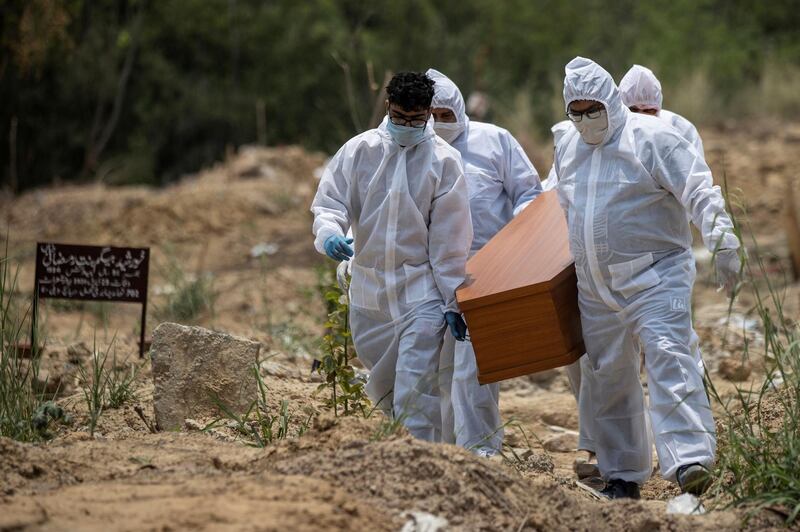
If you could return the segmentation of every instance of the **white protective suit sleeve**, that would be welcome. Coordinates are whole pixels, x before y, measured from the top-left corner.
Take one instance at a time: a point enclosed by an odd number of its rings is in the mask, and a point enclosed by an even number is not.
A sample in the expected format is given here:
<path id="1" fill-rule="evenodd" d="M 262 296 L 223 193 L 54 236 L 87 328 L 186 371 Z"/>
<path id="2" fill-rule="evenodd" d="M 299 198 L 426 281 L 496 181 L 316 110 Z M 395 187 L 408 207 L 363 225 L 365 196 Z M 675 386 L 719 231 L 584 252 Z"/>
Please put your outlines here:
<path id="1" fill-rule="evenodd" d="M 465 281 L 465 258 L 471 245 L 473 235 L 472 224 L 468 207 L 468 191 L 461 162 L 453 159 L 446 163 L 431 206 L 428 238 L 430 259 L 435 282 L 444 302 L 443 312 L 459 312 L 455 291 Z"/>
<path id="2" fill-rule="evenodd" d="M 703 142 L 696 128 L 689 120 L 678 114 L 667 110 L 662 109 L 659 113 L 659 118 L 666 122 L 676 129 L 680 134 L 694 146 L 701 156 L 705 157 Z"/>
<path id="3" fill-rule="evenodd" d="M 335 235 L 344 236 L 350 228 L 349 207 L 349 191 L 350 185 L 345 168 L 346 163 L 344 155 L 345 149 L 343 146 L 328 164 L 320 181 L 312 210 L 314 215 L 313 230 L 315 237 L 314 246 L 319 253 L 325 254 L 324 243 L 331 236 Z"/>
<path id="4" fill-rule="evenodd" d="M 556 188 L 558 180 L 554 165 L 553 167 L 552 165 L 548 173 L 548 177 L 542 182 L 542 187 L 543 191 L 548 191 Z"/>
<path id="5" fill-rule="evenodd" d="M 661 160 L 657 160 L 651 172 L 659 184 L 675 196 L 683 206 L 702 235 L 704 244 L 709 251 L 713 252 L 718 249 L 738 249 L 739 241 L 733 230 L 733 224 L 725 209 L 725 201 L 719 186 L 713 185 L 712 173 L 702 157 L 687 140 L 681 137 L 679 143 Z"/>
<path id="6" fill-rule="evenodd" d="M 504 184 L 504 188 L 513 205 L 513 216 L 517 215 L 535 199 L 543 191 L 539 176 L 530 160 L 517 140 L 509 132 L 507 136 L 509 145 Z"/>
<path id="7" fill-rule="evenodd" d="M 562 137 L 570 131 L 574 131 L 574 127 L 568 119 L 555 124 L 550 128 L 553 135 L 554 151 L 554 162 L 550 169 L 547 178 L 542 183 L 542 187 L 543 191 L 551 190 L 556 188 L 558 183 L 558 177 L 555 166 L 556 165 L 555 148 Z"/>

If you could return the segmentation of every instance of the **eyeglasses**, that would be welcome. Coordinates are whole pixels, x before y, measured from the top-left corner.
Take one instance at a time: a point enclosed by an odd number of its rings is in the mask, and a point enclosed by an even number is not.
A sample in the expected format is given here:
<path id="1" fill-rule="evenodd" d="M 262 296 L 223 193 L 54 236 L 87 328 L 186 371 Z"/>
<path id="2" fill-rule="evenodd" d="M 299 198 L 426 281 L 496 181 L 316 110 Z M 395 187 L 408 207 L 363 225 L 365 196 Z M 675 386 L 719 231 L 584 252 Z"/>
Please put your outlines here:
<path id="1" fill-rule="evenodd" d="M 427 114 L 425 119 L 418 118 L 410 119 L 403 116 L 397 115 L 393 115 L 390 110 L 387 114 L 391 122 L 395 125 L 402 126 L 406 126 L 414 128 L 424 128 L 427 123 Z"/>
<path id="2" fill-rule="evenodd" d="M 584 115 L 590 119 L 595 119 L 599 117 L 604 109 L 604 106 L 600 105 L 596 105 L 585 111 L 581 112 L 570 110 L 565 114 L 571 121 L 576 122 L 580 122 Z"/>

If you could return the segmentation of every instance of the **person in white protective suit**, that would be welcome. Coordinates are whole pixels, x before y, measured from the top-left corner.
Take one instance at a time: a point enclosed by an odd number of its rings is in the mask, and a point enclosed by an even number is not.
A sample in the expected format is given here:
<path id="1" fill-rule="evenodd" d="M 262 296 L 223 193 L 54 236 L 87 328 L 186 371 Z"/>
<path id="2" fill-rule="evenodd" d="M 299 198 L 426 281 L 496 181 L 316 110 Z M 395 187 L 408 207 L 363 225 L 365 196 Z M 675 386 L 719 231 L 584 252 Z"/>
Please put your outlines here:
<path id="1" fill-rule="evenodd" d="M 430 441 L 441 440 L 441 415 L 438 385 L 439 355 L 446 326 L 461 339 L 467 331 L 456 304 L 455 289 L 463 282 L 472 236 L 466 184 L 459 153 L 434 134 L 430 108 L 434 83 L 422 73 L 399 73 L 387 85 L 387 116 L 379 127 L 363 133 L 348 141 L 330 161 L 321 179 L 312 207 L 316 250 L 338 261 L 353 257 L 350 289 L 350 324 L 357 356 L 370 371 L 366 390 L 373 403 L 405 425 L 413 436 Z M 352 228 L 353 239 L 345 237 Z"/>
<path id="2" fill-rule="evenodd" d="M 620 81 L 619 88 L 623 104 L 634 112 L 656 116 L 673 127 L 687 140 L 693 145 L 700 155 L 704 157 L 704 152 L 702 140 L 696 128 L 689 120 L 678 114 L 662 108 L 663 96 L 660 82 L 651 70 L 640 65 L 633 65 Z"/>
<path id="3" fill-rule="evenodd" d="M 704 157 L 703 143 L 697 129 L 690 121 L 678 114 L 662 108 L 663 98 L 660 82 L 651 70 L 639 65 L 633 65 L 621 80 L 619 87 L 621 97 L 624 105 L 634 112 L 657 117 L 676 129 Z M 576 471 L 579 477 L 596 475 L 596 466 L 592 465 L 594 450 L 591 434 L 591 418 L 585 412 L 589 405 L 587 400 L 582 406 L 582 410 L 579 414 L 580 423 L 579 450 L 589 451 L 589 456 L 585 466 L 576 463 Z M 580 408 L 581 368 L 581 361 L 577 361 L 567 368 L 571 386 Z M 572 126 L 569 119 L 555 124 L 551 129 L 556 140 Z M 545 190 L 554 189 L 558 182 L 552 166 L 548 178 L 542 185 Z"/>
<path id="4" fill-rule="evenodd" d="M 494 125 L 469 120 L 465 110 L 465 103 L 459 88 L 443 74 L 431 68 L 426 73 L 435 83 L 435 92 L 432 104 L 435 121 L 434 131 L 461 153 L 469 195 L 472 224 L 474 235 L 470 255 L 478 251 L 517 214 L 542 192 L 537 172 L 520 145 L 508 131 Z M 442 393 L 443 439 L 457 444 L 484 456 L 495 455 L 501 448 L 503 436 L 502 423 L 499 412 L 499 383 L 480 385 L 477 379 L 477 367 L 473 344 L 468 340 L 459 343 L 449 336 L 443 345 L 441 366 L 453 366 L 452 386 L 447 382 L 442 382 L 442 390 L 451 389 L 452 398 Z M 454 435 L 448 434 L 447 426 L 453 427 Z"/>
<path id="5" fill-rule="evenodd" d="M 650 117 L 630 112 L 623 104 L 618 89 L 610 75 L 593 61 L 578 56 L 565 66 L 564 97 L 567 113 L 576 128 L 560 137 L 554 153 L 558 195 L 568 221 L 570 248 L 575 260 L 583 336 L 588 356 L 582 380 L 589 381 L 588 387 L 582 385 L 581 401 L 589 401 L 599 469 L 607 485 L 602 494 L 610 498 L 639 497 L 639 488 L 651 475 L 651 459 L 643 391 L 639 379 L 639 352 L 636 340 L 644 352 L 650 397 L 649 412 L 662 475 L 693 494 L 701 493 L 706 488 L 716 445 L 713 419 L 703 383 L 703 364 L 691 322 L 691 296 L 695 275 L 687 213 L 702 235 L 705 246 L 716 253 L 715 265 L 718 281 L 730 289 L 737 281 L 740 268 L 738 245 L 719 187 L 713 185 L 711 173 L 700 153 L 672 127 Z"/>

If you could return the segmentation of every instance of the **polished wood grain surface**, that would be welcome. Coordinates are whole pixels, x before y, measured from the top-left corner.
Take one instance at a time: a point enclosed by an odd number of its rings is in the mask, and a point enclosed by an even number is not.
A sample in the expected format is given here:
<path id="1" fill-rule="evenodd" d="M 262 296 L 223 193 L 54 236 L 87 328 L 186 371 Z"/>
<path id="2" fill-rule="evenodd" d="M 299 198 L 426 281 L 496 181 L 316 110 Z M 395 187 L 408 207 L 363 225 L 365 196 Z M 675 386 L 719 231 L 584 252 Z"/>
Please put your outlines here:
<path id="1" fill-rule="evenodd" d="M 568 245 L 568 232 L 565 218 L 554 190 L 543 194 L 488 242 L 467 264 L 468 279 L 457 292 L 460 308 L 464 313 L 476 355 L 479 382 L 483 384 L 567 365 L 578 359 L 584 353 L 577 299 L 577 278 Z"/>
<path id="2" fill-rule="evenodd" d="M 541 360 L 535 359 L 528 359 L 528 362 L 522 364 L 509 367 L 489 373 L 479 373 L 478 380 L 480 384 L 487 384 L 526 375 L 566 366 L 578 360 L 585 353 L 581 346 L 569 352 L 554 358 Z"/>
<path id="3" fill-rule="evenodd" d="M 485 297 L 497 301 L 505 297 L 513 297 L 538 293 L 548 289 L 550 281 L 559 276 L 573 262 L 568 245 L 568 234 L 566 220 L 557 198 L 555 190 L 545 192 L 509 223 L 475 255 L 467 263 L 467 280 L 457 292 L 457 298 L 461 309 L 465 310 L 487 303 Z M 506 294 L 498 299 L 498 294 Z"/>

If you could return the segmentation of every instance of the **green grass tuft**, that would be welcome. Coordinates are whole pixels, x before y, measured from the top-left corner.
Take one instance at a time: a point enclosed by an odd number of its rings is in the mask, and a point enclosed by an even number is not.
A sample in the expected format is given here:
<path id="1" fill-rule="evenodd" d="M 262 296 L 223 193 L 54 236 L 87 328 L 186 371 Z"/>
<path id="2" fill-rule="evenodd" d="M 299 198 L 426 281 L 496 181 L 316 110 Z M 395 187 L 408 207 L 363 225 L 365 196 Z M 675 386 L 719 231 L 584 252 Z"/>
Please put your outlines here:
<path id="1" fill-rule="evenodd" d="M 752 312 L 761 320 L 764 337 L 764 353 L 754 353 L 755 346 L 747 342 L 743 345 L 745 358 L 762 354 L 766 364 L 767 377 L 761 385 L 738 389 L 733 399 L 722 397 L 711 381 L 707 380 L 710 396 L 722 405 L 724 416 L 718 436 L 720 441 L 712 493 L 720 505 L 746 508 L 748 517 L 766 508 L 783 516 L 787 525 L 797 523 L 800 516 L 800 329 L 797 322 L 785 315 L 783 309 L 784 291 L 768 276 L 765 260 L 746 220 L 746 210 L 740 201 L 734 204 L 743 215 L 738 218 L 733 214 L 736 234 L 744 244 L 743 227 L 750 236 L 750 250 L 743 262 L 744 280 L 736 291 L 747 290 L 755 302 Z"/>
<path id="2" fill-rule="evenodd" d="M 258 395 L 251 403 L 243 414 L 239 414 L 229 407 L 221 397 L 211 396 L 220 411 L 220 417 L 202 429 L 207 431 L 224 426 L 232 428 L 245 439 L 246 443 L 251 446 L 262 448 L 278 440 L 285 439 L 292 436 L 302 436 L 308 428 L 314 413 L 308 413 L 308 417 L 298 419 L 289 411 L 289 404 L 287 400 L 281 400 L 279 411 L 271 414 L 267 401 L 267 387 L 259 371 L 259 364 L 255 364 L 253 368 L 253 374 L 258 387 Z"/>
<path id="3" fill-rule="evenodd" d="M 57 411 L 48 407 L 55 393 L 49 395 L 40 393 L 35 385 L 39 380 L 41 350 L 34 347 L 26 348 L 30 341 L 28 325 L 31 306 L 24 312 L 20 311 L 18 304 L 14 297 L 19 269 L 17 268 L 12 277 L 10 262 L 8 255 L 8 238 L 6 238 L 5 254 L 0 259 L 0 436 L 7 437 L 21 441 L 39 441 L 50 437 L 48 429 L 52 422 L 63 420 L 63 411 L 59 416 Z M 45 384 L 42 389 L 48 388 Z"/>

